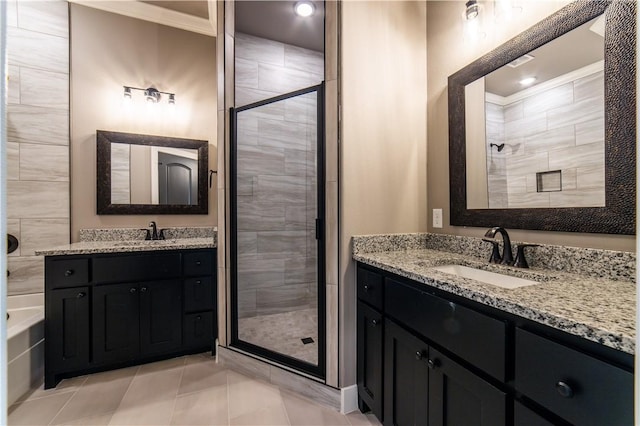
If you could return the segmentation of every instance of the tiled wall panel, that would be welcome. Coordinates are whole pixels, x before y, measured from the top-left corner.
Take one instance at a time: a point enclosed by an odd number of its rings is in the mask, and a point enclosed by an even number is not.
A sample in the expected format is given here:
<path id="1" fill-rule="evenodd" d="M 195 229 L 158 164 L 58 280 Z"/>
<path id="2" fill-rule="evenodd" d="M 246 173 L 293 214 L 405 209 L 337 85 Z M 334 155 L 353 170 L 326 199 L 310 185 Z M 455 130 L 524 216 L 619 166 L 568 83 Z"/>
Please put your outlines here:
<path id="1" fill-rule="evenodd" d="M 62 0 L 44 1 L 17 0 L 8 2 L 7 19 L 8 70 L 9 74 L 7 126 L 8 148 L 8 170 L 7 203 L 8 231 L 19 239 L 20 247 L 9 256 L 9 265 L 8 294 L 23 294 L 43 291 L 43 258 L 34 255 L 36 250 L 67 243 L 69 239 L 69 48 L 68 2 Z"/>
<path id="2" fill-rule="evenodd" d="M 501 153 L 494 147 L 487 146 L 489 207 L 513 208 L 536 207 L 595 207 L 604 205 L 604 73 L 600 71 L 512 103 L 503 107 L 487 102 L 487 138 L 489 142 L 506 143 Z M 536 172 L 562 170 L 562 190 L 557 192 L 538 192 Z"/>
<path id="3" fill-rule="evenodd" d="M 262 106 L 240 114 L 238 125 L 238 200 L 237 223 L 239 249 L 238 290 L 240 318 L 279 313 L 312 307 L 316 305 L 316 242 L 314 233 L 316 210 L 316 102 L 314 94 Z M 235 39 L 235 97 L 237 107 L 321 83 L 325 58 L 322 53 L 238 33 Z"/>

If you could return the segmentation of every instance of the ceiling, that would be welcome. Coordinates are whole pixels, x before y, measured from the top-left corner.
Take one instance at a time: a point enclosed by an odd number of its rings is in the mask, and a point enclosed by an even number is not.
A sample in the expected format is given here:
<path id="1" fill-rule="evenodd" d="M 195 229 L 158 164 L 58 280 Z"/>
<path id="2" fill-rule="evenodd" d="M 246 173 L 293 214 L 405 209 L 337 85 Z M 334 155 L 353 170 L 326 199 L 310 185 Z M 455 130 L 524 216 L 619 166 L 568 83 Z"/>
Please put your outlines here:
<path id="1" fill-rule="evenodd" d="M 536 77 L 536 84 L 555 78 L 604 59 L 604 38 L 591 29 L 592 25 L 597 21 L 605 17 L 601 16 L 530 52 L 534 59 L 516 68 L 504 66 L 486 76 L 485 83 L 487 92 L 506 97 L 520 91 L 525 88 L 518 82 L 527 77 Z"/>
<path id="2" fill-rule="evenodd" d="M 316 0 L 312 1 L 317 9 L 312 17 L 303 18 L 295 15 L 294 10 L 295 1 L 235 1 L 235 13 L 236 17 L 235 26 L 236 31 L 260 37 L 317 51 L 324 51 L 324 1 Z"/>
<path id="3" fill-rule="evenodd" d="M 141 0 L 141 2 L 158 6 L 168 9 L 202 18 L 207 19 L 209 18 L 208 13 L 208 1 L 204 0 L 196 1 L 191 0 L 151 1 Z"/>

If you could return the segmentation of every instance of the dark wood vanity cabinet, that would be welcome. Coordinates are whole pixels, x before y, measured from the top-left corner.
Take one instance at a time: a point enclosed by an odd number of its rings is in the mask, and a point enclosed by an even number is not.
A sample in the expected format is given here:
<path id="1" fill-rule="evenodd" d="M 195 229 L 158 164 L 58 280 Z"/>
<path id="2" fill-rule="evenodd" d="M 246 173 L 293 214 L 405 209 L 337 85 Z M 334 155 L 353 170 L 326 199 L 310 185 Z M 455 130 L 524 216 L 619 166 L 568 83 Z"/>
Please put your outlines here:
<path id="1" fill-rule="evenodd" d="M 515 426 L 633 424 L 633 357 L 585 340 L 479 304 L 412 281 L 359 263 L 358 268 L 358 346 L 358 401 L 362 411 L 370 409 L 384 425 L 511 425 Z M 378 283 L 379 294 L 384 296 L 374 307 L 362 289 L 365 283 Z"/>
<path id="2" fill-rule="evenodd" d="M 45 260 L 45 388 L 54 387 L 62 378 L 199 351 L 213 350 L 216 336 L 216 249 L 61 256 L 48 256 Z"/>

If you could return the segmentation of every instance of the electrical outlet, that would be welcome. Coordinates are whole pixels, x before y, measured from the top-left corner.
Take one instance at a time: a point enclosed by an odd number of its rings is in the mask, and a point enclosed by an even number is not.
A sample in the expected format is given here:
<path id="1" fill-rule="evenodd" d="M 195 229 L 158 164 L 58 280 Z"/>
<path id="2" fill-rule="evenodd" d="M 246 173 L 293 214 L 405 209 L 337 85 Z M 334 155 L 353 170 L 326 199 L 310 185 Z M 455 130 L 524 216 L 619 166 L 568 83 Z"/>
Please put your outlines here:
<path id="1" fill-rule="evenodd" d="M 434 228 L 442 228 L 443 226 L 443 216 L 442 209 L 433 209 L 433 215 L 432 224 Z"/>

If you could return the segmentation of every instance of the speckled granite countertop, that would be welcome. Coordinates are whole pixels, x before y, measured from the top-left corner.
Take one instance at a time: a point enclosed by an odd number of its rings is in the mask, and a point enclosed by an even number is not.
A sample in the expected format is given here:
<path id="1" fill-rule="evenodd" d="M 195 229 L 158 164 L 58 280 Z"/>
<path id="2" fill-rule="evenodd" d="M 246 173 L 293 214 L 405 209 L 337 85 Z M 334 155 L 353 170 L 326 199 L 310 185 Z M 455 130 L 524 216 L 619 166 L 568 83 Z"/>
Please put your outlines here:
<path id="1" fill-rule="evenodd" d="M 365 252 L 354 250 L 353 258 L 357 261 L 511 313 L 631 354 L 635 354 L 635 337 L 636 285 L 631 280 L 603 278 L 591 275 L 582 275 L 554 270 L 530 269 L 521 269 L 500 265 L 490 264 L 472 256 L 432 249 L 409 248 L 396 251 Z M 541 284 L 513 289 L 506 289 L 477 281 L 440 272 L 431 268 L 447 264 L 458 264 L 534 280 Z"/>
<path id="2" fill-rule="evenodd" d="M 57 255 L 79 255 L 84 254 L 107 253 L 137 252 L 146 251 L 169 250 L 194 249 L 203 248 L 216 248 L 216 243 L 214 238 L 184 238 L 182 239 L 172 239 L 152 241 L 139 240 L 119 241 L 87 241 L 74 243 L 43 250 L 36 251 L 36 255 L 52 256 Z"/>

